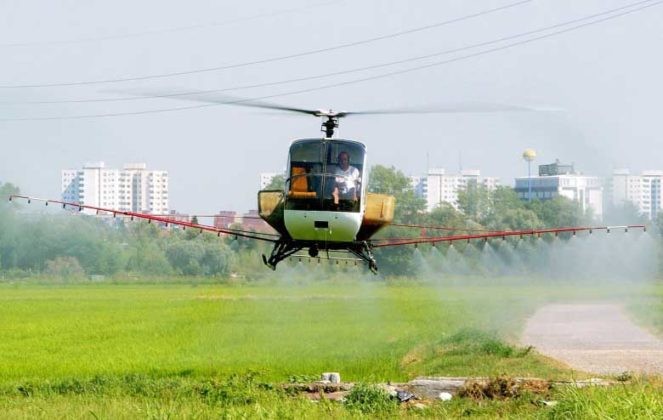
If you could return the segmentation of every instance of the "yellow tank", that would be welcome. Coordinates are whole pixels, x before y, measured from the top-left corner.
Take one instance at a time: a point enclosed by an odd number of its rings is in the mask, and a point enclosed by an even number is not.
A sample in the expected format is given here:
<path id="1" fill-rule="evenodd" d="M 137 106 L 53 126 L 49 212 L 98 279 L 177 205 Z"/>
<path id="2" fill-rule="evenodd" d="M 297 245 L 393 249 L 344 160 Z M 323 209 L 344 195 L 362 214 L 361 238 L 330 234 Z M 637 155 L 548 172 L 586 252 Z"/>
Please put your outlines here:
<path id="1" fill-rule="evenodd" d="M 522 155 L 523 159 L 527 160 L 528 161 L 533 161 L 536 157 L 536 152 L 532 149 L 526 149 L 523 153 Z"/>
<path id="2" fill-rule="evenodd" d="M 259 216 L 264 220 L 278 232 L 283 235 L 286 231 L 284 223 L 284 192 L 280 190 L 264 190 L 258 192 L 258 202 Z"/>
<path id="3" fill-rule="evenodd" d="M 383 194 L 367 193 L 366 200 L 366 206 L 361 228 L 357 236 L 357 240 L 367 240 L 380 229 L 390 224 L 393 220 L 396 201 L 394 196 Z"/>

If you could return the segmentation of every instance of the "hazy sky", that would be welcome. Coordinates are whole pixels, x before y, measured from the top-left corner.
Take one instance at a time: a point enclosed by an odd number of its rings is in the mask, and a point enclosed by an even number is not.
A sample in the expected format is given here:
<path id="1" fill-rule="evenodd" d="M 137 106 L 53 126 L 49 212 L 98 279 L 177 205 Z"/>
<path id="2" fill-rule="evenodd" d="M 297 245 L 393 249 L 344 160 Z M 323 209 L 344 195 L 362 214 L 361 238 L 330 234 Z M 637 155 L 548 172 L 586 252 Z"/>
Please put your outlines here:
<path id="1" fill-rule="evenodd" d="M 59 198 L 60 169 L 81 167 L 84 162 L 102 160 L 111 168 L 130 162 L 146 162 L 149 168 L 169 170 L 171 208 L 191 212 L 254 209 L 260 172 L 279 171 L 284 168 L 288 144 L 297 137 L 320 137 L 318 119 L 219 105 L 169 112 L 94 118 L 14 121 L 22 119 L 127 113 L 201 105 L 195 102 L 168 99 L 40 104 L 34 102 L 123 98 L 124 92 L 184 89 L 227 89 L 339 72 L 433 54 L 439 55 L 398 65 L 281 85 L 225 91 L 229 95 L 252 98 L 284 94 L 269 101 L 300 107 L 352 110 L 483 102 L 555 108 L 556 112 L 486 114 L 439 114 L 363 117 L 341 121 L 340 136 L 365 142 L 371 164 L 393 165 L 409 174 L 424 174 L 427 164 L 454 172 L 460 168 L 479 168 L 484 175 L 500 176 L 507 186 L 527 171 L 520 155 L 525 148 L 535 148 L 539 163 L 572 162 L 585 174 L 608 175 L 614 168 L 663 169 L 660 122 L 663 64 L 661 57 L 663 4 L 659 1 L 591 0 L 536 0 L 431 29 L 326 52 L 221 70 L 117 83 L 86 83 L 167 74 L 273 59 L 370 39 L 435 24 L 518 2 L 514 0 L 465 0 L 404 2 L 395 0 L 242 2 L 230 1 L 47 1 L 5 0 L 0 3 L 0 140 L 0 182 L 14 182 L 30 195 Z M 550 34 L 649 5 L 634 13 L 557 34 Z M 343 82 L 429 65 L 416 71 L 348 84 Z M 578 19 L 619 8 L 616 12 L 585 20 Z M 539 31 L 568 21 L 577 23 Z M 525 40 L 530 42 L 486 53 Z M 16 87 L 56 84 L 69 86 Z"/>

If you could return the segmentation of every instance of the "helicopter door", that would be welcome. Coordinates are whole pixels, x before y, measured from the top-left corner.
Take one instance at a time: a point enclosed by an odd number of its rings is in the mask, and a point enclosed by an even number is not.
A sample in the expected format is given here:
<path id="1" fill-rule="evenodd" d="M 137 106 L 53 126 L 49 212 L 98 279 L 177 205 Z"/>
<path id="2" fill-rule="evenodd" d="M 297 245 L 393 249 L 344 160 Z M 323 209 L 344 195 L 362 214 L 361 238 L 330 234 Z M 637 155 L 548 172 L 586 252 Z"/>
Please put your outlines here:
<path id="1" fill-rule="evenodd" d="M 286 189 L 287 195 L 286 208 L 290 210 L 322 210 L 322 176 L 324 163 L 324 159 L 326 155 L 326 145 L 317 139 L 312 141 L 303 141 L 294 143 L 290 148 L 289 163 L 289 175 L 286 181 Z"/>

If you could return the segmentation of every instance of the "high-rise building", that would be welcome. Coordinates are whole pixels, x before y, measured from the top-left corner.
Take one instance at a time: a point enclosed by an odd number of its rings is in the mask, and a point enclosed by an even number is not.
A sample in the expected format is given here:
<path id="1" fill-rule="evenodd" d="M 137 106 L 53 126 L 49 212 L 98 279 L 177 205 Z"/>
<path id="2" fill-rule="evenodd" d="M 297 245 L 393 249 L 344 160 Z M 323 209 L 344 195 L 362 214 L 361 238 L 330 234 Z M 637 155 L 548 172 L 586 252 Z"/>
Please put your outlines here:
<path id="1" fill-rule="evenodd" d="M 489 190 L 493 190 L 501 184 L 498 177 L 482 177 L 479 170 L 475 169 L 461 170 L 460 174 L 447 174 L 444 168 L 433 168 L 429 170 L 427 175 L 422 177 L 410 177 L 411 184 L 416 194 L 426 200 L 427 211 L 431 211 L 443 203 L 448 203 L 458 210 L 458 192 L 466 188 L 471 185 L 483 186 Z"/>
<path id="2" fill-rule="evenodd" d="M 576 173 L 572 165 L 564 165 L 557 161 L 552 164 L 539 166 L 539 176 L 515 178 L 515 190 L 521 200 L 548 200 L 561 196 L 580 203 L 583 211 L 587 212 L 590 208 L 595 218 L 601 220 L 603 216 L 603 183 L 600 177 L 588 176 Z M 531 186 L 531 197 L 529 192 Z"/>
<path id="3" fill-rule="evenodd" d="M 118 210 L 157 214 L 168 214 L 169 201 L 168 192 L 168 171 L 147 170 L 145 163 L 127 164 L 122 170 L 106 168 L 103 162 L 85 163 L 82 169 L 68 169 L 62 171 L 62 197 L 63 201 Z"/>
<path id="4" fill-rule="evenodd" d="M 627 202 L 629 202 L 636 206 L 640 213 L 646 216 L 650 219 L 654 219 L 663 206 L 663 201 L 661 195 L 661 185 L 663 181 L 663 171 L 659 170 L 654 170 L 644 171 L 639 175 L 631 175 L 628 169 L 619 169 L 614 171 L 611 179 L 609 183 L 611 198 L 610 203 L 614 206 L 620 206 Z"/>

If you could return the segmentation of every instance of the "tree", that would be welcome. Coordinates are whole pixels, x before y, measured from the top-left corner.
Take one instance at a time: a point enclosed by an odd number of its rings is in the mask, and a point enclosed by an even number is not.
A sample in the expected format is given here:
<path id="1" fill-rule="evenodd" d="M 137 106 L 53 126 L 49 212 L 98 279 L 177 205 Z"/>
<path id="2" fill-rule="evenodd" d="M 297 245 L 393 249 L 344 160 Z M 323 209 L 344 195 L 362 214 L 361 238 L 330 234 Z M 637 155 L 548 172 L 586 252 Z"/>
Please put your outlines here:
<path id="1" fill-rule="evenodd" d="M 370 171 L 368 191 L 375 193 L 388 194 L 395 196 L 396 200 L 395 221 L 400 222 L 413 222 L 419 218 L 423 214 L 426 204 L 424 199 L 416 196 L 413 189 L 409 178 L 400 171 L 393 167 L 389 168 L 381 165 L 375 165 Z"/>
<path id="2" fill-rule="evenodd" d="M 137 242 L 136 240 L 128 250 L 129 254 L 127 265 L 127 271 L 155 275 L 167 275 L 172 273 L 172 268 L 163 250 L 154 242 Z"/>
<path id="3" fill-rule="evenodd" d="M 409 178 L 393 167 L 389 168 L 381 165 L 377 165 L 372 168 L 370 173 L 368 190 L 374 193 L 387 194 L 395 196 L 396 204 L 394 220 L 401 223 L 415 223 L 424 218 L 425 200 L 416 196 L 410 182 Z M 407 247 L 389 247 L 376 250 L 376 257 L 380 262 L 380 271 L 392 275 L 406 275 L 416 268 L 412 258 L 412 250 Z M 389 230 L 381 232 L 381 236 L 392 237 L 415 236 L 420 232 L 404 228 L 390 228 Z"/>
<path id="4" fill-rule="evenodd" d="M 435 226 L 441 226 L 451 228 L 456 228 L 461 231 L 467 228 L 470 222 L 464 214 L 457 210 L 449 203 L 441 203 L 438 207 L 434 208 L 427 216 L 426 223 Z"/>
<path id="5" fill-rule="evenodd" d="M 275 175 L 271 180 L 269 184 L 265 187 L 265 190 L 284 190 L 285 186 L 285 179 L 284 175 Z"/>
<path id="6" fill-rule="evenodd" d="M 17 228 L 17 224 L 12 210 L 16 207 L 16 203 L 9 203 L 7 198 L 11 195 L 20 193 L 19 188 L 9 183 L 0 184 L 0 267 L 11 268 L 16 257 L 14 242 L 16 238 L 15 232 Z"/>
<path id="7" fill-rule="evenodd" d="M 49 275 L 59 277 L 65 280 L 68 280 L 72 278 L 81 278 L 85 276 L 85 272 L 76 258 L 67 256 L 60 256 L 46 262 L 45 273 Z"/>
<path id="8" fill-rule="evenodd" d="M 490 209 L 489 191 L 485 186 L 479 185 L 475 182 L 469 182 L 466 187 L 458 192 L 458 205 L 461 211 L 467 216 L 479 222 L 487 215 Z"/>
<path id="9" fill-rule="evenodd" d="M 607 206 L 606 211 L 604 214 L 604 223 L 617 225 L 642 223 L 643 224 L 647 222 L 647 217 L 641 213 L 638 207 L 630 201 L 625 201 L 620 205 Z M 658 221 L 663 213 L 659 213 L 656 220 Z"/>
<path id="10" fill-rule="evenodd" d="M 511 230 L 532 229 L 542 227 L 543 224 L 535 212 L 529 209 L 525 208 L 525 203 L 521 201 L 513 189 L 506 187 L 499 187 L 490 193 L 489 198 L 489 210 L 482 222 L 483 225 L 491 229 L 498 230 Z"/>
<path id="11" fill-rule="evenodd" d="M 578 226 L 586 224 L 591 221 L 591 215 L 584 213 L 580 204 L 565 197 L 558 196 L 550 200 L 535 200 L 526 204 L 526 208 L 532 210 L 546 227 L 559 227 Z"/>
<path id="12" fill-rule="evenodd" d="M 229 273 L 233 260 L 232 253 L 225 244 L 219 241 L 189 240 L 178 240 L 168 245 L 166 252 L 168 260 L 177 273 L 185 275 L 221 275 Z"/>

